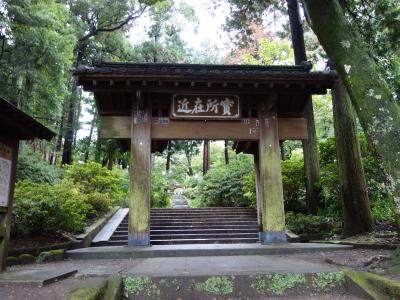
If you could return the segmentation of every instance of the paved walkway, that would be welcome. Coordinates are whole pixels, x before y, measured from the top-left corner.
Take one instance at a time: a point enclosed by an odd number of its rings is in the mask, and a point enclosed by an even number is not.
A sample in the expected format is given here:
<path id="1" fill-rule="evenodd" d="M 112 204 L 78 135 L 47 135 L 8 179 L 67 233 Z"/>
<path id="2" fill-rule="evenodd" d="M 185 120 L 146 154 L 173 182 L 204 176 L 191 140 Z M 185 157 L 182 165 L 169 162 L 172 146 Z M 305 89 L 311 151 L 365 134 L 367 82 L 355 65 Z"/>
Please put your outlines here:
<path id="1" fill-rule="evenodd" d="M 282 273 L 307 273 L 328 271 L 333 270 L 331 266 L 318 263 L 312 263 L 304 260 L 293 258 L 289 256 L 267 256 L 255 255 L 252 256 L 181 257 L 129 259 L 82 260 L 66 260 L 61 262 L 57 262 L 41 264 L 34 264 L 26 266 L 16 266 L 11 268 L 3 275 L 6 277 L 16 277 L 15 272 L 20 271 L 35 270 L 44 272 L 48 270 L 57 270 L 61 272 L 65 270 L 77 269 L 80 276 L 102 276 L 115 274 L 130 275 L 174 276 L 244 275 L 257 274 Z"/>
<path id="2" fill-rule="evenodd" d="M 188 202 L 186 198 L 182 193 L 183 193 L 183 189 L 182 188 L 178 188 L 174 190 L 172 198 L 172 204 L 173 208 L 189 208 Z"/>

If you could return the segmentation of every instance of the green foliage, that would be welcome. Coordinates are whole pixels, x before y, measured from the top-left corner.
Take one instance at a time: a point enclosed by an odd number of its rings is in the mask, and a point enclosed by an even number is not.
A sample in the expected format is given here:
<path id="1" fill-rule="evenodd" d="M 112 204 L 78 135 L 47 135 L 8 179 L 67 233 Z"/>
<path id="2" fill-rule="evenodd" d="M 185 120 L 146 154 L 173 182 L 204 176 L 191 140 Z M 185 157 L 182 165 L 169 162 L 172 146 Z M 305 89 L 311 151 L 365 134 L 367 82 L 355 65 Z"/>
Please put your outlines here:
<path id="1" fill-rule="evenodd" d="M 304 163 L 301 161 L 290 160 L 286 160 L 281 162 L 282 172 L 282 176 L 284 196 L 285 206 L 285 210 L 288 211 L 305 212 L 306 208 L 305 199 L 304 172 Z M 252 170 L 251 173 L 243 177 L 244 189 L 244 196 L 252 208 L 256 206 L 255 175 L 255 174 Z M 252 163 L 248 162 L 250 163 L 248 167 L 249 169 L 254 168 Z"/>
<path id="2" fill-rule="evenodd" d="M 35 257 L 33 255 L 29 254 L 21 254 L 20 256 L 19 254 L 18 260 L 19 264 L 30 264 L 35 262 Z"/>
<path id="3" fill-rule="evenodd" d="M 124 278 L 123 282 L 124 286 L 124 294 L 125 298 L 128 298 L 130 294 L 131 295 L 137 295 L 141 294 L 141 293 L 150 297 L 151 296 L 160 296 L 160 290 L 158 289 L 156 284 L 152 281 L 150 277 L 144 276 L 140 277 L 140 276 L 137 277 L 128 277 Z"/>
<path id="4" fill-rule="evenodd" d="M 305 193 L 305 184 L 304 161 L 287 160 L 281 162 L 283 187 L 285 206 L 285 210 L 287 211 L 306 212 Z"/>
<path id="5" fill-rule="evenodd" d="M 103 194 L 102 200 L 98 202 L 104 202 L 106 196 L 110 202 L 108 206 L 120 203 L 126 196 L 126 191 L 121 190 L 122 177 L 115 172 L 111 171 L 97 163 L 93 162 L 89 162 L 84 164 L 75 164 L 67 167 L 65 179 L 81 186 L 83 193 L 89 195 L 93 198 L 93 195 Z"/>
<path id="6" fill-rule="evenodd" d="M 196 284 L 195 288 L 199 291 L 203 292 L 204 293 L 210 294 L 218 296 L 227 295 L 233 293 L 233 279 L 225 276 L 214 276 L 209 278 L 204 282 Z"/>
<path id="7" fill-rule="evenodd" d="M 319 216 L 307 215 L 300 213 L 295 213 L 290 211 L 286 213 L 285 219 L 287 228 L 297 234 L 327 234 L 331 233 L 333 229 L 333 225 L 332 220 L 324 216 Z"/>
<path id="8" fill-rule="evenodd" d="M 274 274 L 270 275 L 261 275 L 255 276 L 253 281 L 250 286 L 255 289 L 260 294 L 265 294 L 266 292 L 270 292 L 276 295 L 283 295 L 286 290 L 293 288 L 301 284 L 304 284 L 306 281 L 304 274 Z"/>
<path id="9" fill-rule="evenodd" d="M 385 182 L 384 176 L 366 141 L 365 136 L 361 133 L 359 137 L 361 154 L 367 183 L 368 194 L 371 204 L 373 215 L 376 221 L 390 221 L 394 220 L 394 215 L 384 182 Z M 320 155 L 321 177 L 320 183 L 322 190 L 322 194 L 325 204 L 325 214 L 331 217 L 338 218 L 342 217 L 342 210 L 340 194 L 340 189 L 337 166 L 336 159 L 336 149 L 334 137 L 331 137 L 319 143 Z"/>
<path id="10" fill-rule="evenodd" d="M 221 164 L 213 166 L 204 177 L 203 181 L 201 182 L 198 190 L 201 206 L 206 207 L 244 207 L 253 206 L 254 208 L 255 203 L 252 203 L 250 199 L 243 195 L 246 193 L 245 188 L 244 177 L 249 175 L 252 172 L 254 172 L 254 167 L 250 156 L 241 154 L 237 156 L 237 160 L 232 160 L 229 165 Z"/>
<path id="11" fill-rule="evenodd" d="M 18 160 L 16 175 L 16 181 L 24 180 L 28 180 L 35 183 L 48 183 L 52 184 L 58 182 L 61 178 L 63 174 L 63 170 L 57 167 L 50 165 L 46 162 L 42 160 L 40 156 L 36 153 L 32 151 L 30 147 L 24 146 L 21 154 L 19 155 Z"/>
<path id="12" fill-rule="evenodd" d="M 88 216 L 89 218 L 93 218 L 97 216 L 102 215 L 109 211 L 110 207 L 111 209 L 112 202 L 109 196 L 106 194 L 101 193 L 97 192 L 92 192 L 88 194 L 87 193 L 87 198 L 86 202 L 90 205 L 92 209 L 90 213 Z"/>
<path id="13" fill-rule="evenodd" d="M 91 212 L 92 208 L 87 202 L 87 197 L 81 191 L 78 185 L 70 181 L 64 181 L 58 184 L 52 185 L 46 183 L 38 184 L 27 181 L 21 181 L 16 184 L 14 198 L 13 221 L 12 231 L 13 235 L 19 236 L 32 235 L 54 235 L 61 231 L 74 232 L 79 232 L 84 228 L 87 215 Z"/>
<path id="14" fill-rule="evenodd" d="M 152 184 L 151 207 L 158 208 L 162 208 L 171 207 L 171 196 L 169 192 L 168 193 L 169 186 L 169 182 L 165 175 L 160 171 L 162 170 L 154 170 L 152 174 L 152 180 L 151 184 Z"/>
<path id="15" fill-rule="evenodd" d="M 312 282 L 313 286 L 317 291 L 322 292 L 326 292 L 338 286 L 344 285 L 345 281 L 345 273 L 340 271 L 341 272 L 335 272 L 317 273 L 313 274 L 312 278 Z"/>
<path id="16" fill-rule="evenodd" d="M 247 52 L 244 57 L 244 64 L 265 65 L 292 65 L 294 60 L 294 56 L 290 41 L 289 40 L 281 39 L 268 40 L 268 39 L 263 38 L 258 41 L 259 45 L 257 57 L 254 56 Z"/>

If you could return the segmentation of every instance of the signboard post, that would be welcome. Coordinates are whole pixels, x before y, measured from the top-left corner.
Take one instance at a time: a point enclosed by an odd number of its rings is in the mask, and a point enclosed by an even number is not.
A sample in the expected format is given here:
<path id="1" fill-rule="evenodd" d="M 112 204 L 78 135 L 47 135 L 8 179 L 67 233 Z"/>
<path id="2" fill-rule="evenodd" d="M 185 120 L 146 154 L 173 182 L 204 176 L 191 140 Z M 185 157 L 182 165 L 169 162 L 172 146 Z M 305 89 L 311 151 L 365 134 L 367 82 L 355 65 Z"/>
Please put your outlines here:
<path id="1" fill-rule="evenodd" d="M 241 109 L 239 96 L 235 95 L 204 94 L 203 94 L 173 94 L 171 102 L 171 119 L 188 119 L 211 120 L 239 120 L 241 117 Z"/>
<path id="2" fill-rule="evenodd" d="M 10 223 L 12 202 L 11 200 L 14 183 L 15 165 L 16 160 L 14 155 L 18 150 L 18 142 L 10 143 L 9 147 L 8 142 L 4 144 L 0 142 L 0 266 L 1 270 L 5 270 L 6 268 L 7 247 L 10 233 Z M 15 146 L 11 147 L 12 144 L 15 144 Z"/>
<path id="3" fill-rule="evenodd" d="M 12 149 L 9 147 L 0 144 L 0 207 L 6 207 L 8 206 L 10 190 L 12 163 Z"/>

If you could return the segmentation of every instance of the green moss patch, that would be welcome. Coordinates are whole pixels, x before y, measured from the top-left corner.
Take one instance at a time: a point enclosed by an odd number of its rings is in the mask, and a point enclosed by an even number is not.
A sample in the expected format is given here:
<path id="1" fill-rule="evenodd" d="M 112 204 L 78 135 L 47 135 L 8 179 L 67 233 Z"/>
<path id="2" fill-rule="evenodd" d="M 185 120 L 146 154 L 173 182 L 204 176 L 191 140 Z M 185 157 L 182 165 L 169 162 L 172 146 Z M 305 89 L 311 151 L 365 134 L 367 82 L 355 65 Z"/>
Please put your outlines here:
<path id="1" fill-rule="evenodd" d="M 8 258 L 7 256 L 7 260 L 6 262 L 7 266 L 11 266 L 19 264 L 18 263 L 18 258 L 17 258 L 13 256 L 9 256 Z"/>
<path id="2" fill-rule="evenodd" d="M 95 282 L 87 283 L 83 286 L 79 287 L 74 290 L 68 295 L 67 300 L 94 300 L 103 299 L 101 298 L 105 290 L 107 282 L 106 280 L 102 280 L 98 282 Z"/>
<path id="3" fill-rule="evenodd" d="M 143 294 L 149 297 L 153 296 L 154 298 L 160 296 L 160 291 L 157 286 L 152 280 L 150 277 L 144 276 L 137 276 L 133 277 L 126 277 L 124 280 L 124 295 L 127 299 L 130 295 L 136 295 Z"/>
<path id="4" fill-rule="evenodd" d="M 208 294 L 219 296 L 223 295 L 227 295 L 233 293 L 234 286 L 233 282 L 234 276 L 233 278 L 225 276 L 215 276 L 208 278 L 206 281 L 198 283 L 195 285 L 195 289 L 201 292 Z"/>
<path id="5" fill-rule="evenodd" d="M 261 275 L 255 276 L 252 283 L 251 282 L 251 287 L 256 290 L 260 294 L 265 294 L 269 292 L 276 295 L 283 295 L 286 290 L 293 288 L 299 285 L 305 284 L 306 280 L 304 274 L 273 274 L 269 275 Z"/>
<path id="6" fill-rule="evenodd" d="M 35 262 L 35 257 L 33 255 L 27 254 L 21 254 L 18 258 L 19 265 L 20 264 L 30 264 Z"/>
<path id="7" fill-rule="evenodd" d="M 359 286 L 368 294 L 375 299 L 400 299 L 400 283 L 390 279 L 374 274 L 366 272 L 358 272 L 350 270 L 344 270 L 344 273 L 354 282 Z"/>

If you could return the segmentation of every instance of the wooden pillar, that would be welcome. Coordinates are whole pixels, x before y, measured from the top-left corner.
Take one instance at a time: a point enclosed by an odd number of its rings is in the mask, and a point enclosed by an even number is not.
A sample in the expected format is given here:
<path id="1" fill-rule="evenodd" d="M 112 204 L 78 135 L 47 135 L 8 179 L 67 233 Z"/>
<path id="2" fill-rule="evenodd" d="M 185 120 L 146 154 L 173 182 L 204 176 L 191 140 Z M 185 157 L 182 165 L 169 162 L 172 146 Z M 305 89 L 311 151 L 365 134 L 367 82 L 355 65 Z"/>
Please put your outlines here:
<path id="1" fill-rule="evenodd" d="M 276 95 L 272 95 L 265 101 L 259 101 L 260 136 L 259 150 L 260 162 L 260 184 L 263 203 L 262 220 L 262 232 L 260 232 L 260 239 L 263 244 L 282 242 L 286 242 L 283 187 L 281 169 L 280 152 L 278 130 L 277 105 L 277 99 Z"/>
<path id="2" fill-rule="evenodd" d="M 12 140 L 12 141 L 0 138 L 0 157 L 2 158 L 4 166 L 5 167 L 1 170 L 7 172 L 4 174 L 0 174 L 7 180 L 8 178 L 9 182 L 8 187 L 1 187 L 4 188 L 8 188 L 8 200 L 6 204 L 2 201 L 0 208 L 0 265 L 1 271 L 5 271 L 7 267 L 8 244 L 10 236 L 11 222 L 13 202 L 13 198 L 15 185 L 16 169 L 18 153 L 19 143 L 17 140 Z M 7 170 L 7 164 L 11 168 Z"/>
<path id="3" fill-rule="evenodd" d="M 203 153 L 203 176 L 208 172 L 210 165 L 210 140 L 204 140 Z"/>
<path id="4" fill-rule="evenodd" d="M 131 159 L 130 172 L 131 188 L 129 206 L 129 220 L 128 245 L 133 246 L 150 246 L 150 210 L 151 188 L 151 106 L 149 101 L 144 102 L 140 91 L 138 91 L 135 98 L 132 103 L 131 130 Z"/>
<path id="5" fill-rule="evenodd" d="M 254 155 L 255 176 L 256 182 L 256 196 L 257 212 L 257 216 L 259 228 L 260 232 L 262 232 L 262 213 L 264 210 L 263 205 L 263 201 L 261 193 L 260 180 L 260 169 L 259 154 L 257 151 Z"/>

